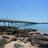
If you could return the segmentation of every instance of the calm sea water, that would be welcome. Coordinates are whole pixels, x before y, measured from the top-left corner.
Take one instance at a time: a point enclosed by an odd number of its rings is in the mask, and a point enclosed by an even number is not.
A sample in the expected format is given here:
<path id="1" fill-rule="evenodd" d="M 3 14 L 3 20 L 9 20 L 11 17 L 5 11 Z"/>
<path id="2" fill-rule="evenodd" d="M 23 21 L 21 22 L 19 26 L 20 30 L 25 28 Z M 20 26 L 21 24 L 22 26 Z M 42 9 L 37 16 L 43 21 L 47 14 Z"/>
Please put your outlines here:
<path id="1" fill-rule="evenodd" d="M 32 29 L 37 29 L 39 32 L 44 33 L 48 33 L 48 24 L 33 24 L 26 26 L 20 28 Z"/>
<path id="2" fill-rule="evenodd" d="M 48 24 L 23 24 L 18 27 L 21 29 L 37 29 L 39 32 L 44 33 L 48 33 Z M 3 26 L 3 22 L 1 25 L 0 23 L 0 26 Z M 7 24 L 6 23 L 6 25 L 7 25 Z"/>

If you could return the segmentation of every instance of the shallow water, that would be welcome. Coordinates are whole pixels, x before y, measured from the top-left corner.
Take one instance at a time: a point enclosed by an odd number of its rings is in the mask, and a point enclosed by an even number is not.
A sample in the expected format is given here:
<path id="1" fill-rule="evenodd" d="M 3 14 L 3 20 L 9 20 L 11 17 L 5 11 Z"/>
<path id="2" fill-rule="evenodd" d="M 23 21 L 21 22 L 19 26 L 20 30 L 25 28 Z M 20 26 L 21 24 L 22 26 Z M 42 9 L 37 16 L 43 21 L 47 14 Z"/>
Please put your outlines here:
<path id="1" fill-rule="evenodd" d="M 37 30 L 42 32 L 43 33 L 48 33 L 48 24 L 30 24 L 30 25 L 22 27 L 19 27 L 23 29 L 23 28 L 30 29 L 37 29 Z"/>
<path id="2" fill-rule="evenodd" d="M 48 24 L 28 24 L 24 23 L 26 24 L 22 23 L 19 23 L 19 25 L 17 24 L 18 25 L 12 24 L 15 26 L 20 28 L 18 29 L 37 29 L 39 32 L 44 33 L 48 33 Z M 0 26 L 4 26 L 3 23 L 0 23 Z M 7 22 L 6 25 L 7 26 L 8 26 Z M 12 26 L 11 24 L 10 26 Z"/>

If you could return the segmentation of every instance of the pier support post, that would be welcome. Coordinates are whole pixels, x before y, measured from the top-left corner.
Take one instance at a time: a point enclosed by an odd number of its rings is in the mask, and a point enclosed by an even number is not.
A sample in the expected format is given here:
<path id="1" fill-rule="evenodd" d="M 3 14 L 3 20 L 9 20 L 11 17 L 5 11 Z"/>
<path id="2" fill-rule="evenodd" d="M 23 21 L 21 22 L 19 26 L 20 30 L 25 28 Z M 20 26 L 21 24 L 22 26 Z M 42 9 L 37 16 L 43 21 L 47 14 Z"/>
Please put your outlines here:
<path id="1" fill-rule="evenodd" d="M 4 25 L 5 27 L 5 23 L 4 21 Z"/>
<path id="2" fill-rule="evenodd" d="M 13 27 L 13 22 L 11 22 L 11 26 Z"/>
<path id="3" fill-rule="evenodd" d="M 10 26 L 10 23 L 8 21 L 8 26 Z"/>

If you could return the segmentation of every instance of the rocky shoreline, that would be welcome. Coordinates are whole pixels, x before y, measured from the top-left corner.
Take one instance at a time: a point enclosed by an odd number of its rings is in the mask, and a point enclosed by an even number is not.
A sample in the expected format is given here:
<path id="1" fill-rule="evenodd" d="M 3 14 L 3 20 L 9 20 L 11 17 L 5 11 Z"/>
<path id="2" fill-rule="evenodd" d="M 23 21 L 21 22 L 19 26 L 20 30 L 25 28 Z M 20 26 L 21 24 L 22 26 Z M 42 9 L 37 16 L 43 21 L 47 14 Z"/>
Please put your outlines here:
<path id="1" fill-rule="evenodd" d="M 23 30 L 16 30 L 16 32 L 0 32 L 0 40 L 3 39 L 1 40 L 5 42 L 4 43 L 3 46 L 5 44 L 5 48 L 6 48 L 6 45 L 10 44 L 12 42 L 18 42 L 19 42 L 19 43 L 18 44 L 18 46 L 16 43 L 12 43 L 15 45 L 13 45 L 14 47 L 12 48 L 17 48 L 15 47 L 21 48 L 25 48 L 27 46 L 29 48 L 48 48 L 48 34 L 42 34 L 36 31 L 38 30 L 34 29 L 23 29 L 25 30 L 21 29 Z M 19 44 L 21 42 L 22 44 L 23 42 L 24 47 L 20 47 L 20 45 Z M 31 47 L 29 47 L 30 44 Z M 10 48 L 11 48 L 11 47 L 10 46 Z M 18 41 L 18 40 L 19 40 L 19 41 Z M 2 43 L 3 43 L 3 42 L 2 42 Z"/>

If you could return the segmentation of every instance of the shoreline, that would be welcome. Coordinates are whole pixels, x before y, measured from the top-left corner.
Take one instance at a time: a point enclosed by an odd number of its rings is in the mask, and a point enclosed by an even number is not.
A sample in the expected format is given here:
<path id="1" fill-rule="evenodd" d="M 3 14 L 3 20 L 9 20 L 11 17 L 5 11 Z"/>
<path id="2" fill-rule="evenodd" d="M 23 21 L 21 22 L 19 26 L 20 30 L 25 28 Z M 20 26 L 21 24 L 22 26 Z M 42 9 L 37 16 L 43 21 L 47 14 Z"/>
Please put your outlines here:
<path id="1" fill-rule="evenodd" d="M 11 33 L 5 32 L 1 35 L 2 36 L 0 39 L 2 38 L 3 40 L 5 40 L 5 41 L 7 44 L 4 44 L 8 46 L 8 44 L 11 45 L 12 43 L 10 44 L 10 42 L 13 42 L 13 41 L 16 42 L 17 41 L 18 42 L 19 39 L 19 42 L 24 43 L 25 46 L 23 48 L 25 48 L 26 45 L 27 45 L 28 48 L 30 48 L 29 45 L 32 45 L 33 47 L 31 47 L 31 48 L 36 48 L 37 47 L 39 48 L 39 46 L 42 46 L 42 45 L 44 46 L 45 45 L 46 46 L 46 44 L 48 44 L 48 36 L 46 36 L 46 34 L 45 35 L 40 33 L 38 30 L 35 29 L 24 29 L 24 30 L 17 30 L 17 32 L 11 32 Z M 28 42 L 30 42 L 28 43 Z M 19 46 L 20 47 L 20 45 Z M 14 33 L 14 34 L 13 33 Z M 19 43 L 18 43 L 19 44 Z M 27 44 L 26 44 L 27 43 Z M 30 43 L 30 44 L 29 43 Z M 26 44 L 26 45 L 25 45 Z M 28 44 L 29 44 L 29 45 Z M 14 46 L 14 45 L 13 46 Z M 18 45 L 17 45 L 18 46 Z M 11 47 L 10 48 L 11 48 Z"/>
<path id="2" fill-rule="evenodd" d="M 48 34 L 48 32 L 40 31 L 38 29 L 37 33 L 38 32 L 42 34 Z"/>

